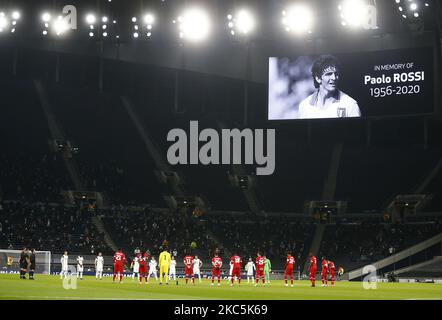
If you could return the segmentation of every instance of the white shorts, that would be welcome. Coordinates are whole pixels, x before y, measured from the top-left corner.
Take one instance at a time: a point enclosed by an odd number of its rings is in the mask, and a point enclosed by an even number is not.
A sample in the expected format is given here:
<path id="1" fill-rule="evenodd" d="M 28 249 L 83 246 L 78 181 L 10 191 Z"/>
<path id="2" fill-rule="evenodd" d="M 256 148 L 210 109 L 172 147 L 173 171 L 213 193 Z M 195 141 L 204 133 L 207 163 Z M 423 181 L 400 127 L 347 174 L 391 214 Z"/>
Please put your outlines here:
<path id="1" fill-rule="evenodd" d="M 176 269 L 175 268 L 171 268 L 169 271 L 169 274 L 176 274 Z"/>
<path id="2" fill-rule="evenodd" d="M 96 270 L 96 272 L 103 272 L 103 267 L 101 266 L 102 267 L 97 267 Z"/>
<path id="3" fill-rule="evenodd" d="M 77 265 L 77 272 L 83 272 L 84 268 L 84 266 L 81 266 Z"/>
<path id="4" fill-rule="evenodd" d="M 157 272 L 157 270 L 155 269 L 149 269 L 149 274 L 156 274 Z"/>
<path id="5" fill-rule="evenodd" d="M 139 273 L 139 265 L 135 266 L 134 265 L 133 272 L 135 273 Z"/>
<path id="6" fill-rule="evenodd" d="M 194 274 L 200 274 L 200 270 L 198 269 L 194 269 Z"/>
<path id="7" fill-rule="evenodd" d="M 248 278 L 249 277 L 253 277 L 253 273 L 247 273 Z"/>

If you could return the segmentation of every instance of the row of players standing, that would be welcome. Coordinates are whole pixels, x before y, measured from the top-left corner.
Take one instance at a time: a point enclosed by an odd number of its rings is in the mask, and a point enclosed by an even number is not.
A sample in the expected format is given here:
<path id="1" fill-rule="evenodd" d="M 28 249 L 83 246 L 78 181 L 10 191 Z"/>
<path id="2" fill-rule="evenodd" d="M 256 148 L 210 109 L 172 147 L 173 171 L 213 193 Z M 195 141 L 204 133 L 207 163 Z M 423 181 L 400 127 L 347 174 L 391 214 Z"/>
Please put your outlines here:
<path id="1" fill-rule="evenodd" d="M 157 268 L 158 264 L 154 256 L 150 256 L 148 251 L 142 255 L 139 251 L 132 262 L 133 271 L 132 278 L 134 278 L 136 273 L 141 285 L 143 276 L 147 284 L 152 274 L 158 281 L 157 272 Z M 247 283 L 253 276 L 253 272 L 255 269 L 256 281 L 255 286 L 257 286 L 261 278 L 264 287 L 266 283 L 266 274 L 269 270 L 270 261 L 258 251 L 254 264 L 251 257 L 245 267 L 247 274 Z M 170 279 L 176 280 L 176 270 L 177 260 L 165 249 L 159 256 L 160 268 L 160 285 L 164 278 L 167 285 Z M 190 253 L 186 253 L 183 262 L 185 266 L 185 280 L 188 285 L 189 277 L 194 285 L 195 281 L 195 275 L 197 275 L 201 283 L 201 267 L 203 263 L 197 256 L 193 257 Z M 20 278 L 24 278 L 28 265 L 30 268 L 30 279 L 33 279 L 33 275 L 35 267 L 35 254 L 33 250 L 27 251 L 25 247 L 21 254 L 20 261 Z M 334 262 L 322 256 L 321 269 L 321 276 L 322 286 L 327 286 L 329 280 L 334 287 L 335 277 L 335 267 Z M 230 260 L 230 265 L 229 278 L 233 287 L 235 277 L 240 285 L 241 281 L 241 267 L 243 262 L 241 257 L 235 253 Z M 122 282 L 124 267 L 127 263 L 124 253 L 119 249 L 114 256 L 114 270 L 113 279 L 114 283 L 118 273 Z M 285 286 L 288 286 L 288 279 L 290 279 L 290 284 L 293 288 L 294 282 L 294 275 L 295 257 L 288 251 L 286 259 L 286 263 L 284 275 Z M 221 278 L 221 268 L 223 264 L 222 259 L 217 251 L 212 259 L 212 284 L 213 286 L 216 277 L 220 286 Z M 309 269 L 310 272 L 309 277 L 313 287 L 315 287 L 317 267 L 317 259 L 314 255 L 310 254 Z M 100 252 L 95 260 L 96 276 L 97 279 L 102 279 L 104 263 L 104 258 Z M 61 278 L 66 277 L 68 273 L 68 257 L 67 250 L 61 258 L 62 270 L 60 274 Z M 83 271 L 83 256 L 77 256 L 77 278 L 82 279 Z M 338 275 L 343 273 L 342 267 L 339 267 Z M 149 266 L 149 272 L 147 272 L 147 263 Z"/>
<path id="2" fill-rule="evenodd" d="M 148 251 L 141 255 L 141 252 L 137 252 L 135 257 L 132 262 L 133 272 L 132 279 L 136 273 L 141 285 L 143 276 L 148 284 L 149 277 L 153 274 L 157 280 L 156 269 L 158 264 L 153 256 L 151 258 Z M 271 265 L 269 260 L 258 251 L 256 259 L 254 264 L 251 257 L 246 265 L 247 277 L 248 282 L 253 276 L 253 270 L 256 270 L 256 281 L 255 286 L 257 286 L 261 278 L 264 287 L 266 284 L 266 272 L 270 271 Z M 159 259 L 160 269 L 160 285 L 164 278 L 166 283 L 173 278 L 176 282 L 176 261 L 174 257 L 170 255 L 166 248 L 160 255 Z M 192 284 L 195 284 L 195 275 L 197 275 L 201 283 L 201 274 L 200 270 L 202 263 L 198 256 L 193 256 L 188 252 L 186 252 L 183 261 L 185 268 L 185 280 L 187 286 L 190 277 Z M 242 259 L 238 254 L 234 254 L 230 260 L 230 267 L 229 276 L 232 287 L 234 283 L 236 277 L 239 286 L 241 282 L 241 275 Z M 114 270 L 113 279 L 114 283 L 118 273 L 121 284 L 123 276 L 124 267 L 127 263 L 124 253 L 119 249 L 114 256 Z M 223 264 L 222 259 L 217 251 L 212 259 L 212 284 L 213 286 L 216 278 L 219 286 L 221 281 L 221 268 Z M 287 279 L 291 278 L 291 284 L 293 287 L 293 276 L 295 260 L 291 253 L 288 253 L 286 261 L 285 278 L 285 282 L 287 287 Z M 149 262 L 149 272 L 147 272 L 147 265 Z"/>
<path id="3" fill-rule="evenodd" d="M 65 251 L 60 260 L 61 266 L 60 279 L 67 278 L 69 271 L 69 258 L 68 253 L 69 252 Z M 94 262 L 95 266 L 96 274 L 96 278 L 101 280 L 102 278 L 104 266 L 104 258 L 101 252 L 99 252 L 97 257 L 96 257 Z M 77 278 L 83 280 L 84 264 L 84 260 L 83 256 L 79 255 L 76 259 L 77 265 L 76 272 Z"/>

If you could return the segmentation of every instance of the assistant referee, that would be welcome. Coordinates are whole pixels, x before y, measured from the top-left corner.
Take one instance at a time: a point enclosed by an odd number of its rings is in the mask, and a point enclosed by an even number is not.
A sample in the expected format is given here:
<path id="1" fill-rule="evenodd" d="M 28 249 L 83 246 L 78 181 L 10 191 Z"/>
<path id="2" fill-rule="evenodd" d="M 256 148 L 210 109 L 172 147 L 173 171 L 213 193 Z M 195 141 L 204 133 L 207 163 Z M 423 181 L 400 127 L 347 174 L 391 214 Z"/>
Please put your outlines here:
<path id="1" fill-rule="evenodd" d="M 34 273 L 36 265 L 36 261 L 35 250 L 36 249 L 32 248 L 29 255 L 29 263 L 30 261 L 29 270 L 29 278 L 30 280 L 34 280 Z"/>
<path id="2" fill-rule="evenodd" d="M 19 263 L 20 269 L 20 279 L 26 279 L 26 274 L 28 266 L 29 260 L 28 252 L 26 247 L 24 247 L 20 255 Z"/>

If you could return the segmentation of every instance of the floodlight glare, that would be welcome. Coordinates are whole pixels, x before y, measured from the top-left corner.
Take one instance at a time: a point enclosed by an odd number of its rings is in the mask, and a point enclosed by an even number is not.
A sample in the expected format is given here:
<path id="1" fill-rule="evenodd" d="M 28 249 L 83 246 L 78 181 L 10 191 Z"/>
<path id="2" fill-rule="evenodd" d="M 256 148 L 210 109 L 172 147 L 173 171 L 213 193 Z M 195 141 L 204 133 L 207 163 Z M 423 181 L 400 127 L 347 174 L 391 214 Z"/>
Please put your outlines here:
<path id="1" fill-rule="evenodd" d="M 96 19 L 95 15 L 91 14 L 88 14 L 86 17 L 86 21 L 89 25 L 94 24 L 95 24 L 96 20 Z"/>
<path id="2" fill-rule="evenodd" d="M 236 24 L 236 29 L 240 32 L 244 34 L 246 34 L 253 30 L 255 26 L 255 22 L 254 18 L 251 13 L 245 10 L 240 10 L 242 11 L 239 11 L 235 18 Z"/>
<path id="3" fill-rule="evenodd" d="M 347 0 L 337 8 L 341 11 L 341 17 L 343 22 L 352 27 L 360 27 L 362 24 L 367 11 L 367 5 L 361 0 Z"/>
<path id="4" fill-rule="evenodd" d="M 8 20 L 7 19 L 4 15 L 0 15 L 0 29 L 2 30 L 6 28 L 8 24 Z"/>
<path id="5" fill-rule="evenodd" d="M 20 13 L 18 11 L 14 11 L 12 14 L 12 18 L 15 20 L 19 20 L 20 18 Z"/>
<path id="6" fill-rule="evenodd" d="M 42 16 L 42 18 L 43 22 L 47 23 L 48 22 L 51 20 L 51 15 L 48 13 L 44 13 Z"/>
<path id="7" fill-rule="evenodd" d="M 64 32 L 68 30 L 68 25 L 66 21 L 62 16 L 58 16 L 57 20 L 55 22 L 53 27 L 56 34 L 59 35 L 63 34 Z"/>
<path id="8" fill-rule="evenodd" d="M 282 12 L 283 17 L 282 22 L 287 32 L 293 32 L 299 34 L 303 34 L 311 31 L 313 24 L 313 13 L 311 9 L 305 5 L 301 4 L 296 4 L 286 10 Z"/>
<path id="9" fill-rule="evenodd" d="M 155 19 L 153 15 L 154 14 L 149 14 L 151 13 L 147 14 L 144 16 L 144 20 L 145 24 L 150 25 L 152 25 L 154 23 Z"/>
<path id="10" fill-rule="evenodd" d="M 186 10 L 182 16 L 177 18 L 180 23 L 180 37 L 186 39 L 190 41 L 196 42 L 201 41 L 207 38 L 210 32 L 210 20 L 208 14 L 204 10 L 197 8 L 193 8 Z"/>

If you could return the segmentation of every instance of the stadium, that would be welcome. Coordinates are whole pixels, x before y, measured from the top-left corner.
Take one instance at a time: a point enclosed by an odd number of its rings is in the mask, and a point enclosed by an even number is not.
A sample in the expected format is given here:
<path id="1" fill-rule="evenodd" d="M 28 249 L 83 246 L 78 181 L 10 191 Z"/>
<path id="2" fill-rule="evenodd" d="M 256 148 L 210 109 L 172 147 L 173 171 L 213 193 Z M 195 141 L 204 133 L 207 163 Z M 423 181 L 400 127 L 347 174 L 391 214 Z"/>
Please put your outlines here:
<path id="1" fill-rule="evenodd" d="M 167 0 L 34 0 L 0 1 L 0 146 L 0 300 L 442 300 L 442 124 L 441 95 L 442 6 L 438 0 L 195 0 L 189 1 Z"/>

